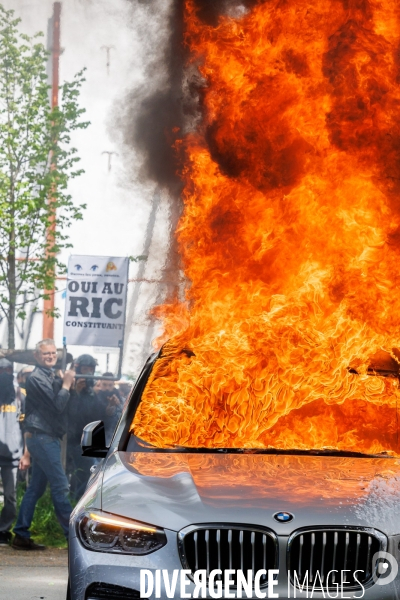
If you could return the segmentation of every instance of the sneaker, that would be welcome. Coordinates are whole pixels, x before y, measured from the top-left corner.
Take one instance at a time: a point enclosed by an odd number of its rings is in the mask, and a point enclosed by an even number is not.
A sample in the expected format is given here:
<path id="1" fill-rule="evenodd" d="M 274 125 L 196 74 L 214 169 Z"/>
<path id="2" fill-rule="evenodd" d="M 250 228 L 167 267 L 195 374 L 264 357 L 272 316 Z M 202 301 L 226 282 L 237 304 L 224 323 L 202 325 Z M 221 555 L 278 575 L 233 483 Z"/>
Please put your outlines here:
<path id="1" fill-rule="evenodd" d="M 0 546 L 7 546 L 10 544 L 11 538 L 12 537 L 11 532 L 7 531 L 0 531 Z"/>
<path id="2" fill-rule="evenodd" d="M 20 550 L 35 551 L 41 551 L 47 548 L 43 545 L 37 544 L 30 538 L 22 537 L 16 534 L 13 541 L 11 545 L 14 549 Z"/>

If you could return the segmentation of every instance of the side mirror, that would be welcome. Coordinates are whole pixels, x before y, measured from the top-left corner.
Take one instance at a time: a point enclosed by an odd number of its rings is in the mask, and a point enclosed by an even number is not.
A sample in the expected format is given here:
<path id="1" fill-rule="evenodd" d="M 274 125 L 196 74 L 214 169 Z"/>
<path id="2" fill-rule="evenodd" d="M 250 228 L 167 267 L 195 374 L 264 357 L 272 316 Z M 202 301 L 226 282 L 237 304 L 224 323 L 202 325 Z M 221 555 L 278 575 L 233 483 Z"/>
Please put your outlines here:
<path id="1" fill-rule="evenodd" d="M 103 421 L 96 421 L 88 424 L 84 427 L 81 440 L 82 455 L 92 457 L 102 458 L 107 455 L 108 449 L 106 446 L 105 434 L 105 430 Z"/>

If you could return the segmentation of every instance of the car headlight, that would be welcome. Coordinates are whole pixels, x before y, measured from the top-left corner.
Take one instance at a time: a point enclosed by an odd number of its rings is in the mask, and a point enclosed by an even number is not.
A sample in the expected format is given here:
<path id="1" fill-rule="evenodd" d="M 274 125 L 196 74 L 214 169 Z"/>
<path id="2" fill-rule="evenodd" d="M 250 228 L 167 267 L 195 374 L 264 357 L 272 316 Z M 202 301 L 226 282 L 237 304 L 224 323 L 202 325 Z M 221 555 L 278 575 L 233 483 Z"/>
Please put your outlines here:
<path id="1" fill-rule="evenodd" d="M 86 548 L 96 551 L 112 553 L 143 555 L 156 551 L 166 545 L 167 539 L 164 530 L 160 528 L 101 511 L 97 510 L 93 510 L 84 513 L 80 516 L 77 522 L 77 531 L 79 539 Z"/>

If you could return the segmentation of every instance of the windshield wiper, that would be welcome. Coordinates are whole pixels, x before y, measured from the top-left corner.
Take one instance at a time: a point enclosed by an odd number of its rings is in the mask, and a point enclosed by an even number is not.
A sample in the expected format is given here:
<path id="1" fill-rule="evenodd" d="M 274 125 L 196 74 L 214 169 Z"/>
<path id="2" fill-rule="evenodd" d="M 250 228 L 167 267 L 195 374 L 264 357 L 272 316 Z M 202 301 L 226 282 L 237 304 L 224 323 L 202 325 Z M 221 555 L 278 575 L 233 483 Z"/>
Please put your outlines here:
<path id="1" fill-rule="evenodd" d="M 258 454 L 270 454 L 293 455 L 322 456 L 343 457 L 376 458 L 393 458 L 395 457 L 385 452 L 377 454 L 369 454 L 360 452 L 343 450 L 329 449 L 280 449 L 272 448 L 270 449 L 255 449 L 245 450 L 245 453 Z"/>
<path id="2" fill-rule="evenodd" d="M 129 448 L 132 451 L 141 451 L 167 453 L 193 453 L 216 454 L 254 454 L 277 455 L 304 456 L 318 456 L 339 457 L 362 458 L 396 458 L 388 453 L 384 452 L 376 454 L 368 454 L 360 452 L 332 449 L 328 448 L 314 449 L 291 449 L 269 448 L 226 448 L 190 447 L 175 444 L 161 448 L 145 441 L 133 435 L 134 447 Z"/>
<path id="3" fill-rule="evenodd" d="M 330 449 L 300 449 L 256 448 L 202 448 L 174 445 L 170 448 L 174 451 L 190 453 L 219 453 L 248 454 L 286 455 L 326 456 L 339 457 L 372 458 L 395 458 L 395 457 L 385 452 L 374 454 L 369 454 L 353 451 Z"/>

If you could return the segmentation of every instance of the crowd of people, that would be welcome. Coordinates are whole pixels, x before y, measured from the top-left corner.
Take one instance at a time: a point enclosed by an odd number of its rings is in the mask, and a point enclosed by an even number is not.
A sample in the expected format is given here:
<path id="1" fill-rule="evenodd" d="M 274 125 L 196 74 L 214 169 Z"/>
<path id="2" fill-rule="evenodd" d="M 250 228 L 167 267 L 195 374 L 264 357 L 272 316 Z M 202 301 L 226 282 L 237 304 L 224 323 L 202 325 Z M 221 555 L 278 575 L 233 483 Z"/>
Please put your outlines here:
<path id="1" fill-rule="evenodd" d="M 3 484 L 4 504 L 0 514 L 0 545 L 11 544 L 13 548 L 24 550 L 41 550 L 45 548 L 31 539 L 30 529 L 36 505 L 48 483 L 57 518 L 67 538 L 69 517 L 72 510 L 71 500 L 76 502 L 84 492 L 91 470 L 97 459 L 82 456 L 80 443 L 83 427 L 89 422 L 100 420 L 104 421 L 107 444 L 109 444 L 130 388 L 130 383 L 122 383 L 116 388 L 112 372 L 103 373 L 107 380 L 95 378 L 97 360 L 88 354 L 80 355 L 64 373 L 56 370 L 57 350 L 53 340 L 45 339 L 38 343 L 34 354 L 37 367 L 24 367 L 18 374 L 16 386 L 14 382 L 13 365 L 6 359 L 0 359 L 0 476 Z M 18 474 L 29 472 L 29 482 L 17 515 L 16 490 Z M 65 435 L 67 440 L 66 465 L 62 462 L 61 442 Z M 13 537 L 11 530 L 16 517 L 13 532 Z"/>

